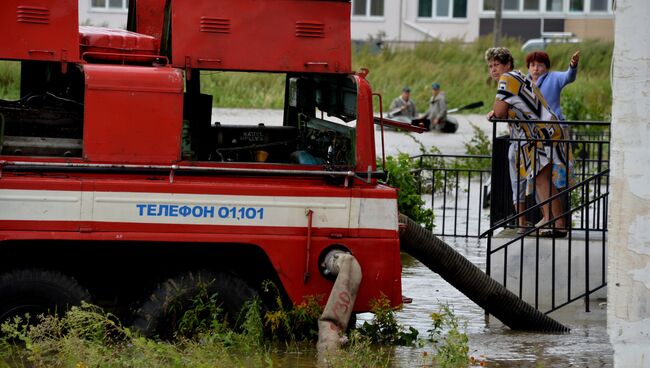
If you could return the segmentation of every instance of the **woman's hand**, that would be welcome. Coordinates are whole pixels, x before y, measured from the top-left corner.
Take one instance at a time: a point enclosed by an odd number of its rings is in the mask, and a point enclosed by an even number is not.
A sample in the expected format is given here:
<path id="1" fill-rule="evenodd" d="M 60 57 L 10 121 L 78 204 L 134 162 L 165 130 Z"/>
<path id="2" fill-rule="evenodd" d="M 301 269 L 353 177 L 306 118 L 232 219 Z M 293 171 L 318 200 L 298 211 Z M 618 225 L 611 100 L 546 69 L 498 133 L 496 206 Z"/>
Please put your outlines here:
<path id="1" fill-rule="evenodd" d="M 507 102 L 500 100 L 496 100 L 493 106 L 493 110 L 488 113 L 488 119 L 506 119 L 508 118 L 508 114 L 509 106 Z"/>

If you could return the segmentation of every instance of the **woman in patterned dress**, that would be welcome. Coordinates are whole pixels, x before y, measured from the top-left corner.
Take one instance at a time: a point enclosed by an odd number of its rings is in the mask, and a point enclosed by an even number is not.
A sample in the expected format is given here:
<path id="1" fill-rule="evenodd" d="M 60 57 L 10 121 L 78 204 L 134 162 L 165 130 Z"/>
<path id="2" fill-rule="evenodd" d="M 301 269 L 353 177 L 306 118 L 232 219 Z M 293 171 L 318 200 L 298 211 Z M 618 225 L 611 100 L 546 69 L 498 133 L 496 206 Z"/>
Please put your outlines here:
<path id="1" fill-rule="evenodd" d="M 515 119 L 521 122 L 509 124 L 512 139 L 518 143 L 515 156 L 518 163 L 519 178 L 527 177 L 527 193 L 532 193 L 532 185 L 540 203 L 558 193 L 558 188 L 566 187 L 572 175 L 566 173 L 572 170 L 571 154 L 567 144 L 557 141 L 567 139 L 558 123 L 535 123 L 536 120 L 553 121 L 558 120 L 547 104 L 537 86 L 520 72 L 514 69 L 513 57 L 507 48 L 498 47 L 487 49 L 485 56 L 491 78 L 499 83 L 493 109 L 488 116 L 503 119 Z M 566 226 L 562 201 L 558 199 L 551 202 L 550 208 L 543 210 L 544 218 L 539 224 L 547 223 L 553 218 L 558 217 L 550 226 L 555 229 L 545 229 L 539 235 L 560 237 L 566 235 Z"/>

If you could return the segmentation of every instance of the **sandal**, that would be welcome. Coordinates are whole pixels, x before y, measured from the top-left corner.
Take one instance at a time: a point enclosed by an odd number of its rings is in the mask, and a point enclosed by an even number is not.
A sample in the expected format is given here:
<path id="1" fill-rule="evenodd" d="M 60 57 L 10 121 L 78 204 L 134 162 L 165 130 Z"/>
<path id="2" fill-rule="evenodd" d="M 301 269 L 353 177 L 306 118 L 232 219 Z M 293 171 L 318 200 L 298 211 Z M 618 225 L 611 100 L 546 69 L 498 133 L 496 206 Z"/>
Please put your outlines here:
<path id="1" fill-rule="evenodd" d="M 554 233 L 553 229 L 549 228 L 541 228 L 540 227 L 538 236 L 548 238 L 553 237 L 553 233 Z"/>
<path id="2" fill-rule="evenodd" d="M 556 229 L 553 232 L 553 237 L 556 238 L 563 238 L 567 236 L 568 232 L 569 231 L 565 231 Z"/>
<path id="3" fill-rule="evenodd" d="M 539 230 L 539 237 L 552 238 L 563 238 L 567 236 L 568 232 L 560 230 L 548 228 L 544 228 Z"/>
<path id="4" fill-rule="evenodd" d="M 537 228 L 540 228 L 541 230 L 542 226 L 543 224 L 544 226 L 542 227 L 546 228 L 550 227 L 549 226 L 549 224 L 546 224 L 549 221 L 542 218 L 541 220 L 534 225 L 536 229 Z M 545 223 L 546 225 L 544 225 Z"/>
<path id="5" fill-rule="evenodd" d="M 517 228 L 516 233 L 519 234 L 524 234 L 533 228 L 533 226 L 532 222 L 526 221 L 526 224 L 524 225 L 518 225 Z"/>

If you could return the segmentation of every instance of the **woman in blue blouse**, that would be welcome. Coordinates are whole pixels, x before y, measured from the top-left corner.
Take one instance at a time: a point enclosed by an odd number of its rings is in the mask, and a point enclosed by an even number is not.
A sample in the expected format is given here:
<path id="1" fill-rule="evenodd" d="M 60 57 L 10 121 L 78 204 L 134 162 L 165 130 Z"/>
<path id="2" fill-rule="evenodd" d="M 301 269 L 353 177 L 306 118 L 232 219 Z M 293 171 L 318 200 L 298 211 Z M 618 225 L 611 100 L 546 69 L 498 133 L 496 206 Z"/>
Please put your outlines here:
<path id="1" fill-rule="evenodd" d="M 549 72 L 550 66 L 550 59 L 547 53 L 542 51 L 536 51 L 529 53 L 526 57 L 526 63 L 531 79 L 541 91 L 550 108 L 560 120 L 565 120 L 560 108 L 560 95 L 563 88 L 570 83 L 576 80 L 577 70 L 580 54 L 579 49 L 571 56 L 570 63 L 568 70 L 561 72 L 557 71 Z"/>

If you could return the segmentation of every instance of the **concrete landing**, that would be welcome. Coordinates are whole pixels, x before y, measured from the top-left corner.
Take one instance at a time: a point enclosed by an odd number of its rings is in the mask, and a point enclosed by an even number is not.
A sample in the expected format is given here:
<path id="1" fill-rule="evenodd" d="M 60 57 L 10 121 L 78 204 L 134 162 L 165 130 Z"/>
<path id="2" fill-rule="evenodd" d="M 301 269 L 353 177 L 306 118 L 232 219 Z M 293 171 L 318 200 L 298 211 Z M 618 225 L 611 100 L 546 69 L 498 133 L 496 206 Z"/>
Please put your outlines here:
<path id="1" fill-rule="evenodd" d="M 489 268 L 491 276 L 510 290 L 532 305 L 543 311 L 549 310 L 553 305 L 557 306 L 563 304 L 588 290 L 594 290 L 606 281 L 607 250 L 606 235 L 604 241 L 602 232 L 591 231 L 589 232 L 573 230 L 566 238 L 537 238 L 533 234 L 511 244 L 506 248 L 502 248 L 491 255 Z M 490 249 L 494 250 L 519 236 L 514 229 L 506 229 L 494 235 Z M 591 300 L 606 299 L 606 286 L 590 295 Z"/>

